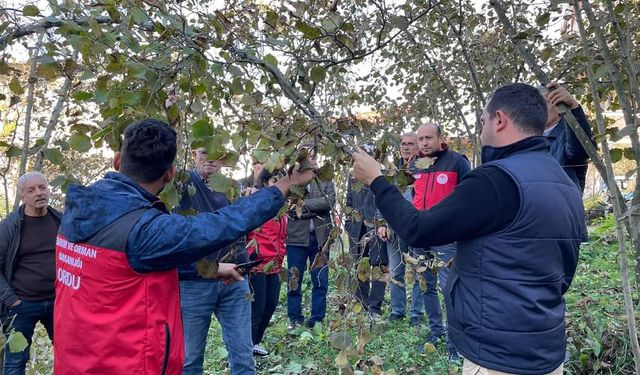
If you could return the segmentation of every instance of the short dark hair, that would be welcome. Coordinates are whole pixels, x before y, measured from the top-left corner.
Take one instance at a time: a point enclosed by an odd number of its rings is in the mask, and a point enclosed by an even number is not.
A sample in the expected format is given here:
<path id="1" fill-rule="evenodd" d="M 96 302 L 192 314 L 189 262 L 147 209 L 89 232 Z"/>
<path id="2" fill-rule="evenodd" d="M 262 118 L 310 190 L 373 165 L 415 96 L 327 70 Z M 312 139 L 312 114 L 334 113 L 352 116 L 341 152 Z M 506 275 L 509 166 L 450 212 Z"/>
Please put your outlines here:
<path id="1" fill-rule="evenodd" d="M 146 119 L 129 125 L 124 132 L 124 138 L 121 149 L 121 155 L 120 172 L 137 181 L 146 183 L 158 180 L 171 166 L 175 158 L 177 150 L 176 137 L 176 132 L 166 123 L 162 121 L 154 119 Z"/>
<path id="2" fill-rule="evenodd" d="M 279 177 L 285 175 L 286 175 L 286 173 L 283 169 L 279 170 L 275 170 L 271 172 L 266 168 L 264 169 L 263 169 L 259 175 L 259 179 L 263 186 L 266 187 L 269 180 L 274 177 Z"/>
<path id="3" fill-rule="evenodd" d="M 536 135 L 542 135 L 547 121 L 548 114 L 546 100 L 535 87 L 521 83 L 513 83 L 501 87 L 495 90 L 491 96 L 487 105 L 486 110 L 490 117 L 494 119 L 497 109 L 506 112 L 520 130 L 527 134 Z"/>

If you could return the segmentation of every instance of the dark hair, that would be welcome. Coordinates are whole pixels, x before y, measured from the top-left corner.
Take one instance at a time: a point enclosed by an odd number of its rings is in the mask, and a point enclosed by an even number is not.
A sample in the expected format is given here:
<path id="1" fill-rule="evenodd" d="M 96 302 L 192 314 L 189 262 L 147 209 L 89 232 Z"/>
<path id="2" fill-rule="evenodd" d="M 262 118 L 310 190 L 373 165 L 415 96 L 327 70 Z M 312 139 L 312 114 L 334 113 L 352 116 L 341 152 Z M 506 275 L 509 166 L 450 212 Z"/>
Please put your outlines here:
<path id="1" fill-rule="evenodd" d="M 147 119 L 130 124 L 124 131 L 124 138 L 121 149 L 121 157 L 120 172 L 125 175 L 139 182 L 153 182 L 160 178 L 171 166 L 175 158 L 177 150 L 176 137 L 176 132 L 166 123 L 162 121 L 153 119 Z"/>
<path id="2" fill-rule="evenodd" d="M 513 83 L 501 87 L 495 90 L 491 96 L 487 105 L 486 110 L 490 118 L 494 118 L 497 110 L 502 110 L 509 116 L 520 130 L 527 134 L 536 135 L 542 135 L 547 121 L 548 114 L 546 101 L 536 87 L 521 83 Z"/>
<path id="3" fill-rule="evenodd" d="M 262 186 L 266 187 L 268 182 L 271 178 L 281 176 L 285 174 L 285 170 L 275 170 L 271 172 L 266 168 L 261 171 L 259 178 L 260 182 L 262 182 Z"/>

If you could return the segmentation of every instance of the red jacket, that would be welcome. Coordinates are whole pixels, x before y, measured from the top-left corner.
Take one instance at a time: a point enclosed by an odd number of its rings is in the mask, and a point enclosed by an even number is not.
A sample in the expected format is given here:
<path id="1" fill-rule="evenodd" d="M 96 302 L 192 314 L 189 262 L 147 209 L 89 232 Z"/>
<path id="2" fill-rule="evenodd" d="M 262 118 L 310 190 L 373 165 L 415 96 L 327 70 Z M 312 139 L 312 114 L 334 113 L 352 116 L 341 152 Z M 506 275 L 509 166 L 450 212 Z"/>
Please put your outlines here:
<path id="1" fill-rule="evenodd" d="M 283 261 L 286 254 L 286 247 L 285 243 L 287 235 L 287 216 L 276 218 L 270 220 L 264 224 L 258 229 L 253 231 L 247 235 L 247 242 L 255 239 L 258 245 L 258 255 L 256 259 L 260 259 L 264 261 L 258 266 L 253 269 L 257 272 L 264 272 L 263 267 L 271 261 L 275 261 L 274 267 L 267 273 L 271 274 L 278 273 L 282 266 Z M 255 251 L 255 247 L 251 246 L 248 250 L 249 257 L 253 259 L 253 255 Z"/>
<path id="2" fill-rule="evenodd" d="M 421 170 L 414 169 L 413 176 L 415 178 L 414 185 L 413 205 L 420 210 L 425 210 L 429 209 L 438 203 L 451 193 L 464 175 L 470 171 L 470 164 L 466 157 L 445 147 L 444 149 L 435 155 L 436 159 L 434 163 L 427 169 Z"/>
<path id="3" fill-rule="evenodd" d="M 117 238 L 97 240 L 91 244 L 69 242 L 63 235 L 58 235 L 56 249 L 56 295 L 54 311 L 55 337 L 55 350 L 54 372 L 61 375 L 124 374 L 162 375 L 166 374 L 181 375 L 184 355 L 184 348 L 179 296 L 178 275 L 176 269 L 142 274 L 134 271 L 130 266 L 124 251 L 114 246 L 98 246 L 102 243 L 118 242 Z M 62 321 L 73 322 L 70 324 L 58 324 Z M 87 351 L 102 355 L 87 355 Z"/>

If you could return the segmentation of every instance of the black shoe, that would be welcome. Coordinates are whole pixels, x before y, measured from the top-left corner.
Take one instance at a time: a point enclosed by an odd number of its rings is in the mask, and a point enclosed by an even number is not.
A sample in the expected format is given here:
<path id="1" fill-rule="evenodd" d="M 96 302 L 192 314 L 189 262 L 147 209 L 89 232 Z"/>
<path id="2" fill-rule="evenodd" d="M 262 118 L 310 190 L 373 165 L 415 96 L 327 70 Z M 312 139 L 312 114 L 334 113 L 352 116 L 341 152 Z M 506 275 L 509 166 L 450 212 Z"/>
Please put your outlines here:
<path id="1" fill-rule="evenodd" d="M 287 328 L 289 331 L 293 331 L 294 330 L 299 326 L 303 324 L 303 322 L 301 321 L 294 321 L 292 320 L 288 326 Z"/>
<path id="2" fill-rule="evenodd" d="M 391 322 L 400 321 L 398 320 L 402 320 L 406 317 L 403 315 L 391 314 L 389 317 L 389 321 Z"/>
<path id="3" fill-rule="evenodd" d="M 307 327 L 310 328 L 315 328 L 313 327 L 317 324 L 315 323 L 320 323 L 323 321 L 317 321 L 310 319 L 309 319 L 303 324 Z"/>
<path id="4" fill-rule="evenodd" d="M 422 323 L 422 318 L 420 317 L 411 317 L 410 320 L 410 325 L 413 327 L 420 327 Z"/>
<path id="5" fill-rule="evenodd" d="M 429 340 L 428 338 L 427 343 L 430 343 L 435 346 L 442 337 L 443 336 L 431 335 L 430 334 Z"/>
<path id="6" fill-rule="evenodd" d="M 253 351 L 253 355 L 256 356 L 263 357 L 268 355 L 269 353 L 265 348 L 260 345 L 254 345 Z"/>
<path id="7" fill-rule="evenodd" d="M 456 350 L 449 350 L 449 362 L 453 364 L 454 363 L 461 363 L 461 358 Z"/>

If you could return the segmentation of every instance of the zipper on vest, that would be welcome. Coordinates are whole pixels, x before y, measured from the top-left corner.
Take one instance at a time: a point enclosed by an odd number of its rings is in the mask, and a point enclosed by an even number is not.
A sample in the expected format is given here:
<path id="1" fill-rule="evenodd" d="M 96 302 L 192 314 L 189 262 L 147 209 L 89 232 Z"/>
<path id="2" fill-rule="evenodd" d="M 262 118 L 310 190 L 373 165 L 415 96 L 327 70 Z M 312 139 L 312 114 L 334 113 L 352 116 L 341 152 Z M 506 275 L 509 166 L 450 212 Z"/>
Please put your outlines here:
<path id="1" fill-rule="evenodd" d="M 160 373 L 161 375 L 165 375 L 167 370 L 170 350 L 171 336 L 168 323 L 165 323 L 164 327 L 165 329 L 165 339 L 164 350 L 165 348 L 164 354 L 161 371 Z"/>

